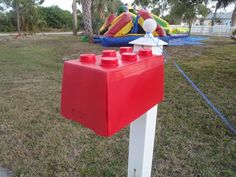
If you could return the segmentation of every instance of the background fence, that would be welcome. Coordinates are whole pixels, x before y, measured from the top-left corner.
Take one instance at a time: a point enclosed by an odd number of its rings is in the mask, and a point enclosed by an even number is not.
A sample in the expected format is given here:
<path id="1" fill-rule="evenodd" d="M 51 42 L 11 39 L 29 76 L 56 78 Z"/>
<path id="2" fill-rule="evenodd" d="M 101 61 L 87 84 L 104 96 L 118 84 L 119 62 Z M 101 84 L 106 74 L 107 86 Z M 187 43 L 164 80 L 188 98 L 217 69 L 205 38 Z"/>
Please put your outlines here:
<path id="1" fill-rule="evenodd" d="M 200 35 L 217 36 L 225 36 L 230 37 L 232 34 L 232 32 L 235 28 L 236 30 L 236 25 L 235 27 L 231 27 L 226 25 L 214 25 L 213 27 L 211 26 L 205 25 L 207 26 L 201 25 L 197 25 L 199 26 L 192 26 L 191 33 L 192 34 Z M 188 28 L 188 26 L 175 25 L 171 25 L 171 27 L 175 28 L 176 27 L 184 27 Z"/>

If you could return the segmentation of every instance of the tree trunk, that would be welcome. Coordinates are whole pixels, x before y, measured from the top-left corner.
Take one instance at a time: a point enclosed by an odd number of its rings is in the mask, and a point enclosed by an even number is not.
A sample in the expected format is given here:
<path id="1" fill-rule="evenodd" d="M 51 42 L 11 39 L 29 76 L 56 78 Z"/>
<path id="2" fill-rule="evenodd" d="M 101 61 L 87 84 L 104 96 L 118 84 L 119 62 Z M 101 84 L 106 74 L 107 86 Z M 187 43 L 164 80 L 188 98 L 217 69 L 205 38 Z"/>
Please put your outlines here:
<path id="1" fill-rule="evenodd" d="M 92 27 L 91 12 L 91 0 L 81 0 L 83 14 L 83 18 L 85 33 L 89 38 L 89 42 L 93 42 L 93 31 Z"/>
<path id="2" fill-rule="evenodd" d="M 21 35 L 21 27 L 20 14 L 19 6 L 17 4 L 16 9 L 16 15 L 17 25 L 17 29 L 18 35 Z"/>
<path id="3" fill-rule="evenodd" d="M 108 1 L 106 0 L 104 1 L 100 1 L 100 3 L 98 5 L 98 12 L 100 19 L 104 19 L 105 18 L 105 14 L 104 7 L 107 6 Z"/>
<path id="4" fill-rule="evenodd" d="M 235 7 L 233 11 L 231 20 L 231 24 L 232 28 L 234 26 L 236 26 L 236 5 L 235 3 Z"/>
<path id="5" fill-rule="evenodd" d="M 216 6 L 214 13 L 212 17 L 211 26 L 214 26 L 215 21 L 218 8 Z"/>
<path id="6" fill-rule="evenodd" d="M 217 12 L 217 10 L 221 7 L 222 3 L 221 1 L 218 1 L 216 4 L 215 10 L 212 18 L 211 26 L 214 26 L 215 21 Z"/>
<path id="7" fill-rule="evenodd" d="M 193 22 L 191 21 L 194 21 L 189 19 L 188 21 L 189 29 L 188 35 L 192 34 L 191 33 L 192 25 Z"/>
<path id="8" fill-rule="evenodd" d="M 77 17 L 77 1 L 75 0 L 73 0 L 72 7 L 73 14 L 72 12 L 73 20 L 73 35 L 75 35 L 76 37 L 78 28 Z"/>

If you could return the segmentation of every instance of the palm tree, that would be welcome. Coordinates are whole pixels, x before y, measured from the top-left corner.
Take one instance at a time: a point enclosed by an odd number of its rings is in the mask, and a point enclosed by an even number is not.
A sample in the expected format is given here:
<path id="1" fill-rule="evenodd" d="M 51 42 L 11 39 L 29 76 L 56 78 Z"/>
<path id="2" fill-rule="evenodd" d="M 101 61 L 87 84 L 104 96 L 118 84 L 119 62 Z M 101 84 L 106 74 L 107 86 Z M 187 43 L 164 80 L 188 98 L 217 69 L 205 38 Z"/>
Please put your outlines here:
<path id="1" fill-rule="evenodd" d="M 215 0 L 213 1 L 217 1 L 214 13 L 212 18 L 212 22 L 211 25 L 214 26 L 215 19 L 216 19 L 217 10 L 220 8 L 225 8 L 230 4 L 234 2 L 236 2 L 236 0 Z"/>
<path id="2" fill-rule="evenodd" d="M 77 19 L 77 1 L 75 0 L 73 0 L 72 4 L 72 8 L 73 14 L 72 12 L 73 16 L 73 35 L 75 35 L 76 37 L 77 33 L 78 26 Z"/>
<path id="3" fill-rule="evenodd" d="M 91 12 L 91 2 L 92 4 L 91 0 L 80 0 L 82 7 L 83 14 L 83 18 L 85 33 L 89 38 L 89 42 L 92 42 L 93 40 L 93 31 L 92 27 Z"/>
<path id="4" fill-rule="evenodd" d="M 99 30 L 99 29 L 104 22 L 107 16 L 116 12 L 119 6 L 120 7 L 122 4 L 123 3 L 119 0 L 92 0 L 91 9 L 91 13 L 93 18 L 92 19 L 92 25 L 93 31 L 97 33 Z"/>

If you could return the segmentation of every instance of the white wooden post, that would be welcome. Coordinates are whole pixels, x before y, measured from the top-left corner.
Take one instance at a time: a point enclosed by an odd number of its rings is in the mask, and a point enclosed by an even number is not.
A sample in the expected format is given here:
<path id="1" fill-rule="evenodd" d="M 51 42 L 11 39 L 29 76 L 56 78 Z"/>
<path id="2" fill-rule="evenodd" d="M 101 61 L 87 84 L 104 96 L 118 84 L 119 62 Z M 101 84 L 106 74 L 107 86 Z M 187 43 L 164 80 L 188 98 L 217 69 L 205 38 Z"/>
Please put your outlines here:
<path id="1" fill-rule="evenodd" d="M 158 106 L 156 105 L 144 114 L 139 118 L 130 124 L 130 130 L 129 150 L 128 169 L 128 177 L 150 177 L 151 175 L 152 163 L 155 134 L 156 125 L 157 113 L 157 108 Z"/>
<path id="2" fill-rule="evenodd" d="M 151 175 L 152 164 L 153 152 L 155 133 L 156 126 L 157 112 L 157 105 L 149 110 L 140 117 L 130 124 L 130 130 L 129 150 L 128 167 L 128 177 L 150 177 Z M 163 46 L 169 44 L 152 36 L 152 32 L 156 29 L 156 21 L 149 19 L 144 21 L 143 27 L 147 34 L 144 36 L 129 43 L 134 45 L 134 52 L 138 52 L 139 48 L 147 48 L 151 50 L 154 55 L 162 55 L 163 51 Z M 148 20 L 155 21 L 150 23 L 146 23 Z"/>

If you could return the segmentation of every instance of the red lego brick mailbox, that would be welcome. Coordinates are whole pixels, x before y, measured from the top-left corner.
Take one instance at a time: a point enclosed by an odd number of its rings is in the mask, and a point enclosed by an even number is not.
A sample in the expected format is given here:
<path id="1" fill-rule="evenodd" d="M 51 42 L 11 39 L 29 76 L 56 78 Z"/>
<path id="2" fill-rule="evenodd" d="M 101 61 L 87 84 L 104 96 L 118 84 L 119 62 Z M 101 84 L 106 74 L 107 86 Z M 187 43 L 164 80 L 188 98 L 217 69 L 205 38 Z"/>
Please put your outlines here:
<path id="1" fill-rule="evenodd" d="M 121 48 L 119 53 L 114 50 L 104 50 L 100 56 L 96 56 L 93 54 L 84 54 L 80 56 L 80 59 L 67 61 L 64 64 L 61 104 L 61 114 L 65 117 L 74 120 L 91 129 L 98 135 L 106 136 L 110 136 L 117 132 L 128 125 L 155 105 L 163 100 L 164 92 L 164 61 L 163 56 L 153 56 L 151 50 L 146 49 L 142 49 L 137 53 L 130 52 L 130 48 Z"/>

